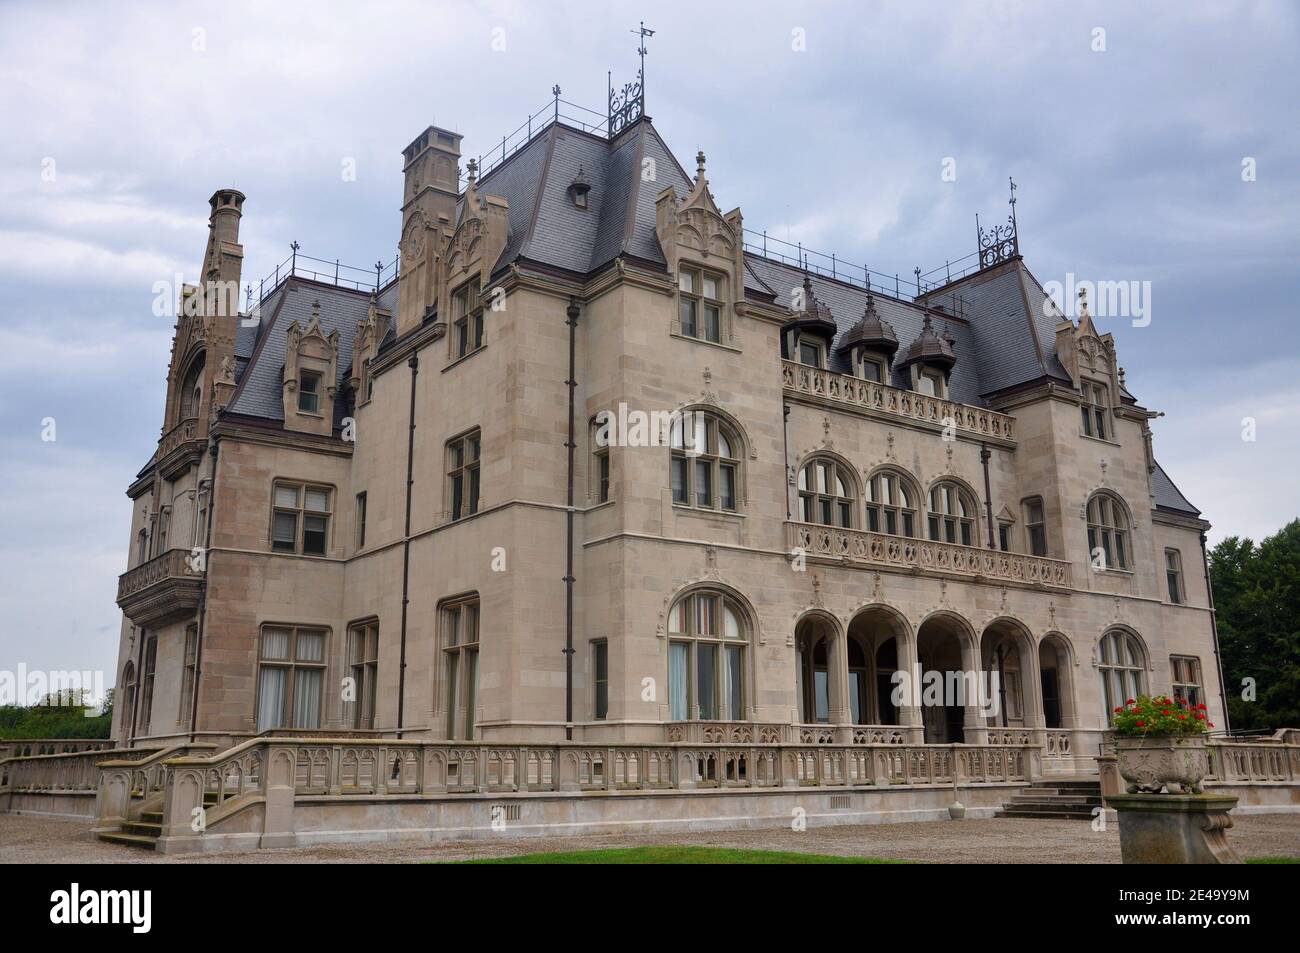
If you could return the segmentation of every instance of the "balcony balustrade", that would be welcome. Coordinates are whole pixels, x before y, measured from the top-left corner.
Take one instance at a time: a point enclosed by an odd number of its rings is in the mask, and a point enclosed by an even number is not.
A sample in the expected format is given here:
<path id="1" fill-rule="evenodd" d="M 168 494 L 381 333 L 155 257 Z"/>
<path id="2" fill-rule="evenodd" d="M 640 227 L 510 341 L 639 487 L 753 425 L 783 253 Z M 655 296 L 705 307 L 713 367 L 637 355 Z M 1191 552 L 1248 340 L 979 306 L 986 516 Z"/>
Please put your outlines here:
<path id="1" fill-rule="evenodd" d="M 971 577 L 977 581 L 1010 582 L 1067 588 L 1071 586 L 1071 564 L 1067 561 L 916 538 L 894 536 L 866 531 L 787 521 L 787 551 L 799 550 L 809 557 L 826 557 L 866 566 L 884 566 Z"/>
<path id="2" fill-rule="evenodd" d="M 1014 418 L 991 410 L 950 401 L 851 376 L 811 367 L 796 362 L 782 360 L 783 388 L 791 394 L 809 397 L 830 405 L 855 409 L 937 428 L 954 427 L 957 434 L 1005 445 L 1014 445 Z"/>
<path id="3" fill-rule="evenodd" d="M 134 623 L 143 627 L 152 627 L 192 615 L 198 609 L 203 583 L 203 572 L 193 569 L 190 550 L 171 549 L 119 576 L 117 604 Z"/>

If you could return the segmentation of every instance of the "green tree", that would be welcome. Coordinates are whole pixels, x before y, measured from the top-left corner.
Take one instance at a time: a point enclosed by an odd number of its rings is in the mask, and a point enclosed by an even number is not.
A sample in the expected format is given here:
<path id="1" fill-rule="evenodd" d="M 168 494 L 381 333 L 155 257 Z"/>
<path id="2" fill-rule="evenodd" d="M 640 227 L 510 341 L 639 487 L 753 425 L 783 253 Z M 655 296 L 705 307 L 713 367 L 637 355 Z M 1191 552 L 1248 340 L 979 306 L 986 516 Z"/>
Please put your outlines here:
<path id="1" fill-rule="evenodd" d="M 1230 718 L 1234 729 L 1271 729 L 1300 726 L 1300 518 L 1256 545 L 1249 539 L 1230 537 L 1218 543 L 1209 556 Z M 1242 699 L 1244 680 L 1253 678 L 1257 697 L 1253 701 Z"/>

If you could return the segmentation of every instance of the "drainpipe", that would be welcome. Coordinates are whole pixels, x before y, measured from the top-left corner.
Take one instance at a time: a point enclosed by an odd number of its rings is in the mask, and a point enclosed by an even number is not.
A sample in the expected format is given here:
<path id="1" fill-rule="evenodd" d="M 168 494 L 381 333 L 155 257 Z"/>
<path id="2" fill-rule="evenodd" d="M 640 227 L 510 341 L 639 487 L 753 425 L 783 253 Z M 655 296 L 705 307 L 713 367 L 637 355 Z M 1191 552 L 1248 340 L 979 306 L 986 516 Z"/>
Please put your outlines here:
<path id="1" fill-rule="evenodd" d="M 1224 732 L 1230 731 L 1230 718 L 1224 688 L 1225 684 L 1224 680 L 1222 660 L 1218 634 L 1214 600 L 1208 564 L 1207 543 L 1206 534 L 1202 532 L 1199 538 L 1209 605 L 1214 651 L 1219 680 L 1219 691 L 1224 722 Z"/>
<path id="2" fill-rule="evenodd" d="M 571 296 L 566 310 L 567 324 L 569 328 L 569 374 L 566 383 L 568 390 L 568 438 L 565 445 L 567 450 L 566 565 L 566 574 L 564 578 L 566 589 L 566 645 L 564 650 L 566 670 L 566 689 L 565 728 L 566 740 L 573 740 L 573 615 L 574 569 L 574 490 L 576 441 L 575 436 L 576 346 L 576 332 L 580 312 L 577 296 Z"/>
<path id="3" fill-rule="evenodd" d="M 782 478 L 785 482 L 786 522 L 791 520 L 790 496 L 788 486 L 790 469 L 788 449 L 788 420 L 790 413 L 790 406 L 783 401 L 783 460 L 784 464 Z"/>
<path id="4" fill-rule="evenodd" d="M 217 469 L 219 449 L 219 438 L 214 437 L 210 442 L 209 451 L 212 461 L 211 477 L 209 483 L 209 497 L 205 529 L 204 566 L 204 575 L 201 591 L 196 635 L 195 664 L 192 705 L 190 724 L 190 744 L 195 743 L 197 732 L 197 716 L 201 682 L 203 642 L 206 613 L 206 599 L 211 560 L 212 525 L 216 501 Z"/>
<path id="5" fill-rule="evenodd" d="M 983 466 L 984 484 L 985 490 L 988 539 L 988 549 L 995 549 L 993 512 L 992 508 L 989 463 L 991 456 L 991 452 L 985 443 L 981 443 L 980 458 Z"/>
<path id="6" fill-rule="evenodd" d="M 416 389 L 418 374 L 418 355 L 413 352 L 408 361 L 411 370 L 406 490 L 405 499 L 405 523 L 403 545 L 402 602 L 400 630 L 399 687 L 396 730 L 398 739 L 402 739 L 403 725 L 407 635 L 409 593 L 410 545 L 413 486 L 413 459 L 416 422 Z"/>

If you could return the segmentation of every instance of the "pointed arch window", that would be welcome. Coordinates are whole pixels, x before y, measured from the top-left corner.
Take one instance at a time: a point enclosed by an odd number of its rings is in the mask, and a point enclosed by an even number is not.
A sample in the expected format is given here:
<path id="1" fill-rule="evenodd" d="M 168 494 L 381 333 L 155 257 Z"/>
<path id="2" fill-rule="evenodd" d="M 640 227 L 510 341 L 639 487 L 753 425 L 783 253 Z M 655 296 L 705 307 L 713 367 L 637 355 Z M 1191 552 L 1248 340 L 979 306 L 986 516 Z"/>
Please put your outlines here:
<path id="1" fill-rule="evenodd" d="M 1132 633 L 1117 628 L 1103 635 L 1099 645 L 1099 673 L 1102 681 L 1104 712 L 1109 722 L 1113 720 L 1115 708 L 1123 706 L 1129 699 L 1135 699 L 1146 690 L 1144 665 L 1145 653 L 1139 640 Z"/>
<path id="2" fill-rule="evenodd" d="M 836 460 L 828 457 L 814 457 L 801 468 L 798 478 L 798 488 L 800 503 L 800 517 L 803 522 L 846 528 L 853 528 L 856 502 L 853 478 L 847 467 Z"/>
<path id="3" fill-rule="evenodd" d="M 911 537 L 916 535 L 917 494 L 915 490 L 901 474 L 887 470 L 874 473 L 868 481 L 866 506 L 867 518 L 868 531 Z"/>
<path id="4" fill-rule="evenodd" d="M 182 383 L 181 394 L 181 419 L 198 418 L 202 396 L 202 382 L 205 363 L 205 354 L 200 353 L 191 363 Z"/>
<path id="5" fill-rule="evenodd" d="M 671 608 L 668 621 L 669 655 L 668 689 L 670 720 L 745 720 L 746 702 L 745 672 L 748 629 L 745 612 L 734 598 L 722 592 L 705 589 L 691 592 L 679 598 Z"/>
<path id="6" fill-rule="evenodd" d="M 719 416 L 703 411 L 688 411 L 674 416 L 670 429 L 671 464 L 670 478 L 674 504 L 736 513 L 739 509 L 742 445 L 735 430 Z"/>
<path id="7" fill-rule="evenodd" d="M 1087 526 L 1090 564 L 1101 570 L 1117 569 L 1127 571 L 1132 568 L 1131 551 L 1129 543 L 1129 527 L 1126 509 L 1119 499 L 1106 493 L 1096 493 L 1087 504 Z"/>
<path id="8" fill-rule="evenodd" d="M 933 486 L 930 492 L 928 526 L 930 539 L 969 546 L 973 545 L 975 519 L 977 515 L 977 505 L 972 494 L 963 487 L 953 481 L 941 481 Z"/>

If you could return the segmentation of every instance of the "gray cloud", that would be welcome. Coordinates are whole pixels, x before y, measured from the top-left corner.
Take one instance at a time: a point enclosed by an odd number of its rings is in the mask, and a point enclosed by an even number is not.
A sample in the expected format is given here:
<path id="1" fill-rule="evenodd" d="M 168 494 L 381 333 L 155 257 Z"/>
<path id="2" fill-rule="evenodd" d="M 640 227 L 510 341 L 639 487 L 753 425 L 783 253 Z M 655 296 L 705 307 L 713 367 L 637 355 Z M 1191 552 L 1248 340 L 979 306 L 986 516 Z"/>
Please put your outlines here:
<path id="1" fill-rule="evenodd" d="M 974 251 L 974 215 L 1004 217 L 1007 175 L 1017 177 L 1022 249 L 1039 279 L 1151 280 L 1154 321 L 1145 329 L 1111 321 L 1131 388 L 1146 405 L 1171 412 L 1156 425 L 1158 455 L 1182 490 L 1215 522 L 1214 535 L 1265 535 L 1289 519 L 1300 440 L 1295 281 L 1300 258 L 1295 7 L 1284 3 L 1004 4 L 658 4 L 653 12 L 647 111 L 683 161 L 703 147 L 719 203 L 743 208 L 748 226 L 890 273 L 933 268 Z M 247 281 L 271 271 L 295 238 L 307 253 L 364 267 L 395 252 L 400 194 L 400 149 L 430 121 L 464 131 L 466 153 L 488 152 L 560 83 L 566 98 L 601 110 L 607 68 L 620 80 L 634 72 L 636 7 L 576 4 L 226 4 L 185 5 L 7 4 L 0 10 L 0 98 L 8 132 L 0 143 L 0 474 L 1 667 L 113 667 L 117 626 L 113 577 L 125 567 L 129 505 L 121 492 L 152 451 L 159 427 L 172 320 L 152 315 L 153 283 L 196 268 L 204 246 L 206 198 L 216 186 L 236 185 L 248 195 L 243 230 Z M 58 443 L 40 441 L 40 420 L 57 417 Z M 1239 439 L 1243 416 L 1258 419 L 1258 441 Z M 1259 180 L 1242 182 L 1241 160 L 1255 158 Z M 940 181 L 943 158 L 956 159 L 957 181 Z M 1106 52 L 1092 51 L 1094 28 L 1106 30 Z M 357 181 L 342 181 L 343 160 L 356 160 Z M 804 30 L 806 52 L 792 50 L 793 30 Z M 42 181 L 43 162 L 53 159 L 56 178 Z"/>

